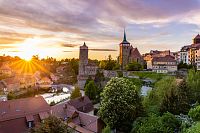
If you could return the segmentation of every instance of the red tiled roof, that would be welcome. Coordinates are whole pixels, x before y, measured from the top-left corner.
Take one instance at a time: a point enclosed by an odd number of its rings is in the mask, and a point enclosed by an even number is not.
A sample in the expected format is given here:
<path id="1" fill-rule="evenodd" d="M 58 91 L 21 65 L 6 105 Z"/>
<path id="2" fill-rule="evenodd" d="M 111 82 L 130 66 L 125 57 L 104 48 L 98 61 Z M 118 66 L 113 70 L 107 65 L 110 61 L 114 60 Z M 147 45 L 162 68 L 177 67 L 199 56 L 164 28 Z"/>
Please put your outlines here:
<path id="1" fill-rule="evenodd" d="M 43 120 L 49 117 L 49 114 L 46 112 L 40 112 L 39 115 L 40 119 Z"/>
<path id="2" fill-rule="evenodd" d="M 18 83 L 19 84 L 20 83 L 19 79 L 14 77 L 15 78 L 7 78 L 3 80 L 7 85 L 10 84 L 17 84 Z"/>
<path id="3" fill-rule="evenodd" d="M 50 107 L 44 99 L 43 97 L 39 96 L 40 97 L 36 97 L 20 99 L 5 101 L 0 102 L 0 122 L 3 121 L 7 120 L 16 119 L 22 117 L 24 117 L 31 114 L 36 114 L 42 112 L 48 112 L 50 111 Z"/>
<path id="4" fill-rule="evenodd" d="M 27 123 L 29 121 L 34 121 L 33 115 L 27 115 L 26 118 Z"/>
<path id="5" fill-rule="evenodd" d="M 176 62 L 173 56 L 168 55 L 164 57 L 155 57 L 153 58 L 153 62 Z"/>
<path id="6" fill-rule="evenodd" d="M 79 111 L 70 105 L 66 103 L 62 103 L 64 104 L 59 104 L 51 107 L 52 109 L 52 113 L 57 117 L 59 117 L 63 119 L 67 118 L 72 118 L 70 123 L 67 125 L 70 126 L 72 128 L 76 127 L 75 128 L 75 130 L 82 133 L 96 133 L 100 131 L 102 126 L 102 124 L 100 120 L 99 121 L 99 117 L 82 112 Z"/>

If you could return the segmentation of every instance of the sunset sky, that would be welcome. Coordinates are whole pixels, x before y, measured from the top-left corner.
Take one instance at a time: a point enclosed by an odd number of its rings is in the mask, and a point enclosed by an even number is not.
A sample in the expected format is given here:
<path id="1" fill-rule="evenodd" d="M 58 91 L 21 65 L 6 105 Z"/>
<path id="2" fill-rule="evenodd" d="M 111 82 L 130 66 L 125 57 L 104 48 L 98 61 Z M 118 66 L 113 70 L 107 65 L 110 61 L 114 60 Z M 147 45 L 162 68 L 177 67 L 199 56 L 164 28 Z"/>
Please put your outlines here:
<path id="1" fill-rule="evenodd" d="M 13 56 L 17 55 L 23 58 L 37 54 L 41 57 L 51 56 L 59 59 L 64 58 L 77 58 L 79 47 L 85 41 L 90 48 L 89 57 L 93 59 L 103 59 L 110 54 L 115 58 L 119 55 L 119 43 L 122 41 L 124 28 L 126 28 L 127 38 L 130 43 L 135 47 L 137 47 L 142 54 L 154 49 L 161 50 L 169 49 L 172 51 L 177 51 L 184 45 L 192 44 L 192 38 L 196 36 L 200 31 L 200 0 L 0 0 L 0 54 L 12 55 Z"/>

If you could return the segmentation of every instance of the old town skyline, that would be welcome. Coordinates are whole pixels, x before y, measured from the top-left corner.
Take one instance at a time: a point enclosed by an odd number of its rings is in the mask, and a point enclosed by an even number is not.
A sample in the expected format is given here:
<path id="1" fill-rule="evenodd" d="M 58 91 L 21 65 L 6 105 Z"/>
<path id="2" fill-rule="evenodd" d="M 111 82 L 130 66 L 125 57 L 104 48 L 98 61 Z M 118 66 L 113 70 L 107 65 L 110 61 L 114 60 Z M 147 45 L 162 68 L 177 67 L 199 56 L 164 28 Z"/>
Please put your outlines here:
<path id="1" fill-rule="evenodd" d="M 128 0 L 122 1 L 115 1 L 111 0 L 107 1 L 91 1 L 93 0 L 75 2 L 60 0 L 55 2 L 51 0 L 45 1 L 34 0 L 28 3 L 24 0 L 16 0 L 12 1 L 0 0 L 0 34 L 1 32 L 0 43 L 1 55 L 5 54 L 13 56 L 17 55 L 23 58 L 37 54 L 41 57 L 51 56 L 59 59 L 64 58 L 78 58 L 78 48 L 85 42 L 91 49 L 89 55 L 91 59 L 103 59 L 110 54 L 115 58 L 119 55 L 119 44 L 123 38 L 123 31 L 126 27 L 127 39 L 133 46 L 138 48 L 141 53 L 145 53 L 151 50 L 164 50 L 168 49 L 172 51 L 178 51 L 182 46 L 191 44 L 192 42 L 191 38 L 194 38 L 199 31 L 200 16 L 197 14 L 200 3 L 199 0 L 185 1 L 176 0 L 174 1 L 155 0 L 147 1 L 132 1 Z M 44 9 L 47 12 L 43 12 Z"/>

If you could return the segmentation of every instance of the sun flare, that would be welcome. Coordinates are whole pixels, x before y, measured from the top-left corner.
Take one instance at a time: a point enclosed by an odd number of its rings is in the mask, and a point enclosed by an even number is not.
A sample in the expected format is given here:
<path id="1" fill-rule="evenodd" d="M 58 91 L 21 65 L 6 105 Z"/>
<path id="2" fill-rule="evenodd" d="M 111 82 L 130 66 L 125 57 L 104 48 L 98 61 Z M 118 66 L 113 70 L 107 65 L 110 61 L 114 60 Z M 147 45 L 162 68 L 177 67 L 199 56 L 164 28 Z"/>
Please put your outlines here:
<path id="1" fill-rule="evenodd" d="M 39 41 L 39 39 L 37 38 L 30 38 L 28 39 L 27 39 L 21 44 L 19 46 L 20 55 L 19 56 L 23 59 L 27 61 L 30 61 L 32 58 L 32 56 L 37 54 L 37 46 L 36 46 Z"/>

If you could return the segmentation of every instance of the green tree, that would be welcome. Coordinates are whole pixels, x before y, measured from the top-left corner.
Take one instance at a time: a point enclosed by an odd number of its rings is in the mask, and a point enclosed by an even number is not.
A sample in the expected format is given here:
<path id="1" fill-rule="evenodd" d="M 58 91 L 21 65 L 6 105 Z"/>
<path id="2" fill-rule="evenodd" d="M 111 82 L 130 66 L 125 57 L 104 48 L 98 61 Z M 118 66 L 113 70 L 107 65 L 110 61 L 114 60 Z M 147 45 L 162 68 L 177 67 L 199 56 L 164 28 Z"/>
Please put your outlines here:
<path id="1" fill-rule="evenodd" d="M 189 65 L 185 63 L 184 64 L 182 60 L 178 65 L 178 69 L 182 69 L 183 68 L 188 69 L 192 69 L 194 67 L 191 65 Z"/>
<path id="2" fill-rule="evenodd" d="M 102 119 L 106 124 L 112 128 L 122 129 L 126 130 L 126 128 L 131 128 L 126 126 L 134 121 L 140 114 L 143 110 L 141 103 L 141 99 L 138 93 L 136 86 L 129 79 L 123 78 L 119 78 L 115 77 L 117 78 L 112 78 L 107 84 L 104 89 L 101 95 L 102 100 L 100 106 L 99 112 L 98 113 Z"/>
<path id="3" fill-rule="evenodd" d="M 117 61 L 112 59 L 111 55 L 109 55 L 107 60 L 102 60 L 99 65 L 99 66 L 101 69 L 110 70 L 117 70 L 121 67 L 120 66 L 117 62 Z"/>
<path id="4" fill-rule="evenodd" d="M 190 108 L 190 99 L 191 93 L 189 88 L 187 86 L 185 78 L 181 83 L 180 82 L 177 88 L 177 93 L 178 99 L 177 104 L 178 102 L 178 107 L 179 113 L 186 114 L 187 114 Z"/>
<path id="5" fill-rule="evenodd" d="M 111 133 L 111 128 L 108 126 L 106 126 L 102 131 L 102 133 Z"/>
<path id="6" fill-rule="evenodd" d="M 9 92 L 7 95 L 7 99 L 10 100 L 15 99 L 16 98 L 16 94 L 15 96 L 14 92 Z"/>
<path id="7" fill-rule="evenodd" d="M 98 70 L 97 69 L 97 73 L 96 73 L 94 81 L 98 88 L 102 88 L 102 82 L 106 80 L 105 79 L 103 72 L 101 72 Z"/>
<path id="8" fill-rule="evenodd" d="M 171 132 L 174 132 L 174 130 L 179 128 L 181 125 L 181 121 L 180 121 L 175 117 L 176 116 L 168 112 L 166 113 L 164 113 L 161 118 L 161 123 L 162 121 L 163 126 L 169 129 L 170 129 Z"/>
<path id="9" fill-rule="evenodd" d="M 129 71 L 139 71 L 143 69 L 142 65 L 137 62 L 133 61 L 135 62 L 130 63 L 126 66 L 126 70 Z"/>
<path id="10" fill-rule="evenodd" d="M 145 96 L 143 103 L 147 111 L 147 113 L 154 113 L 159 114 L 160 109 L 162 113 L 169 111 L 165 109 L 170 105 L 167 104 L 171 104 L 167 101 L 169 97 L 170 99 L 175 96 L 176 96 L 176 93 L 175 93 L 177 85 L 176 81 L 174 77 L 163 77 L 162 79 L 157 82 L 156 83 L 154 89 L 149 92 L 147 96 L 146 98 Z M 173 104 L 176 104 L 176 102 L 172 100 L 174 102 L 170 103 L 174 106 Z M 176 97 L 175 97 L 176 99 L 178 98 Z M 164 107 L 161 107 L 162 106 Z"/>
<path id="11" fill-rule="evenodd" d="M 70 98 L 70 99 L 74 99 L 82 96 L 80 90 L 81 89 L 77 86 L 75 86 L 75 88 L 72 92 Z"/>
<path id="12" fill-rule="evenodd" d="M 161 103 L 160 110 L 161 113 L 167 112 L 167 111 L 174 114 L 178 115 L 179 113 L 178 106 L 178 102 L 177 104 L 178 100 L 178 97 L 176 91 L 176 89 L 174 88 L 170 88 L 170 90 L 167 90 L 169 91 L 165 93 L 164 98 Z"/>
<path id="13" fill-rule="evenodd" d="M 167 111 L 172 113 L 178 115 L 181 113 L 183 114 L 187 114 L 190 108 L 189 101 L 189 93 L 190 93 L 188 88 L 187 87 L 185 80 L 184 80 L 180 83 L 179 83 L 178 87 L 174 86 L 174 88 L 169 88 L 169 90 L 165 92 L 164 99 L 162 100 L 160 109 L 161 113 L 167 112 Z"/>
<path id="14" fill-rule="evenodd" d="M 97 88 L 93 80 L 92 81 L 88 81 L 90 82 L 86 85 L 85 90 L 85 95 L 89 97 L 91 100 L 95 100 L 96 98 L 96 94 Z"/>
<path id="15" fill-rule="evenodd" d="M 193 69 L 191 69 L 191 71 L 190 69 L 186 79 L 187 85 L 189 88 L 191 92 L 191 96 L 190 99 L 194 104 L 197 100 L 200 104 L 200 88 L 199 90 L 200 82 L 200 71 L 196 71 Z"/>
<path id="16" fill-rule="evenodd" d="M 200 122 L 195 123 L 192 127 L 191 127 L 187 129 L 184 133 L 200 133 Z"/>
<path id="17" fill-rule="evenodd" d="M 165 133 L 169 132 L 169 130 L 163 126 L 162 122 L 161 121 L 161 117 L 154 114 L 152 114 L 148 117 L 142 118 L 136 120 L 133 124 L 133 130 L 132 128 L 131 133 Z"/>
<path id="18" fill-rule="evenodd" d="M 133 124 L 133 130 L 132 128 L 131 133 L 174 133 L 175 130 L 179 128 L 181 124 L 179 120 L 177 120 L 175 116 L 173 114 L 169 113 L 166 113 L 162 115 L 164 116 L 160 116 L 153 114 L 150 115 L 150 116 L 142 118 L 137 119 Z"/>
<path id="19" fill-rule="evenodd" d="M 200 121 L 200 105 L 196 107 L 191 109 L 190 110 L 188 114 L 194 121 Z"/>
<path id="20" fill-rule="evenodd" d="M 43 122 L 38 126 L 37 126 L 31 130 L 31 133 L 72 133 L 72 131 L 68 128 L 67 124 L 66 124 L 62 121 L 56 117 L 54 116 L 49 116 L 48 118 L 43 121 L 45 122 Z"/>
<path id="21" fill-rule="evenodd" d="M 85 88 L 88 83 L 93 80 L 91 77 L 92 76 L 89 76 L 85 83 L 84 88 Z"/>

